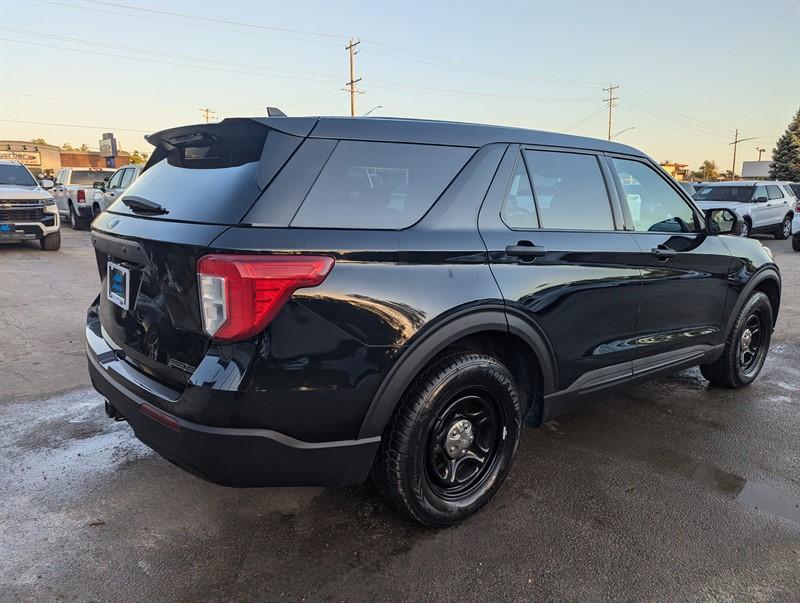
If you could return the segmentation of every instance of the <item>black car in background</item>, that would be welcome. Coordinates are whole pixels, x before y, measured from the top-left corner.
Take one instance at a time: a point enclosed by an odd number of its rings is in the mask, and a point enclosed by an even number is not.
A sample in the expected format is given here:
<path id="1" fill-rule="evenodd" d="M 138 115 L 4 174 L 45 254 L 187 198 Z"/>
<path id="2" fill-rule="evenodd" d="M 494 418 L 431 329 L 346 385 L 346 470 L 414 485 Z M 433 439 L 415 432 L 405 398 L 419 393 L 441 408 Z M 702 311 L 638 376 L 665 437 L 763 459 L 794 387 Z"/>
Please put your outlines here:
<path id="1" fill-rule="evenodd" d="M 147 138 L 157 147 L 140 178 L 93 223 L 92 234 L 102 291 L 87 313 L 86 340 L 90 374 L 112 417 L 128 421 L 140 439 L 177 465 L 211 481 L 232 486 L 353 484 L 371 477 L 386 499 L 419 522 L 437 527 L 461 520 L 491 499 L 512 467 L 523 423 L 538 425 L 609 389 L 695 365 L 716 385 L 737 388 L 753 382 L 763 365 L 779 308 L 781 280 L 769 252 L 757 241 L 723 235 L 736 229 L 737 218 L 727 210 L 700 213 L 677 183 L 638 150 L 611 142 L 512 128 L 400 119 L 271 117 L 166 129 Z"/>

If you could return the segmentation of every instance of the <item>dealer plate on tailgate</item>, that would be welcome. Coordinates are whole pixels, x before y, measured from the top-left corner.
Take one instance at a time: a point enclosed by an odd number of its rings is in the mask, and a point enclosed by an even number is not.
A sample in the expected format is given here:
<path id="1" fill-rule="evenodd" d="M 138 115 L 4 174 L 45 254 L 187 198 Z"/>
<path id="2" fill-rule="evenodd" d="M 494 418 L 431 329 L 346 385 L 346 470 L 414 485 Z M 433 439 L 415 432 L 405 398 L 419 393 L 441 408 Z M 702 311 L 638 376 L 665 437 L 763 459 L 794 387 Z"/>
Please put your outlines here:
<path id="1" fill-rule="evenodd" d="M 107 268 L 107 298 L 112 302 L 125 310 L 129 310 L 130 272 L 128 268 L 108 261 Z"/>

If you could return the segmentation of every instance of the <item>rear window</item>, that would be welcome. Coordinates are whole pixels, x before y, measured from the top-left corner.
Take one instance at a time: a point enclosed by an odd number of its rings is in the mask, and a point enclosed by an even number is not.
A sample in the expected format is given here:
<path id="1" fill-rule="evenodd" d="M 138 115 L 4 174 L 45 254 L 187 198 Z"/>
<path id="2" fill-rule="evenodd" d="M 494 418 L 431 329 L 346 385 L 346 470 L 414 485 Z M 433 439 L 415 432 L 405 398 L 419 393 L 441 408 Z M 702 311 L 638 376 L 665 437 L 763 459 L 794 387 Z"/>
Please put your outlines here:
<path id="1" fill-rule="evenodd" d="M 754 186 L 715 186 L 713 187 L 707 187 L 703 188 L 696 194 L 695 199 L 698 201 L 720 201 L 743 202 L 748 202 L 753 198 Z"/>
<path id="2" fill-rule="evenodd" d="M 426 213 L 474 153 L 474 149 L 413 144 L 340 141 L 290 224 L 295 227 L 319 227 L 365 229 L 401 229 L 411 226 Z"/>
<path id="3" fill-rule="evenodd" d="M 70 184 L 75 185 L 92 186 L 96 182 L 102 182 L 106 178 L 110 176 L 113 172 L 109 171 L 108 172 L 98 171 L 84 171 L 74 170 L 71 175 Z"/>

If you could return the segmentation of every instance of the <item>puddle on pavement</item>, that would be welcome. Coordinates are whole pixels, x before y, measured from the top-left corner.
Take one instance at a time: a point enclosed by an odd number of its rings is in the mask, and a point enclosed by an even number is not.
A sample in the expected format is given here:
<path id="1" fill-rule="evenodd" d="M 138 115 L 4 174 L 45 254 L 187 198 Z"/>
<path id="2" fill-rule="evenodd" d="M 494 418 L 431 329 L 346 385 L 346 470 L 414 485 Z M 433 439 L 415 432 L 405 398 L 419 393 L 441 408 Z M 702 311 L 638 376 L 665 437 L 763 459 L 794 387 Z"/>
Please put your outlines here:
<path id="1" fill-rule="evenodd" d="M 755 482 L 747 482 L 736 498 L 737 502 L 754 508 L 761 511 L 800 523 L 800 499 L 786 494 L 768 485 Z"/>

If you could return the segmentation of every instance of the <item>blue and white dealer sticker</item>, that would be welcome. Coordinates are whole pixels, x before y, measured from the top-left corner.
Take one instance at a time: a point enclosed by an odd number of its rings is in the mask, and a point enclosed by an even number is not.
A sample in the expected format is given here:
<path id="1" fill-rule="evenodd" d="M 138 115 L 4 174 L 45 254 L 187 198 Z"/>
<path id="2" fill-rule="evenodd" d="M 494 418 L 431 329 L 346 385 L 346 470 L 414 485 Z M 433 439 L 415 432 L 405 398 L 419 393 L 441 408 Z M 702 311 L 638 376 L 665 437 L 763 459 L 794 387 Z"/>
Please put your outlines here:
<path id="1" fill-rule="evenodd" d="M 129 269 L 125 267 L 108 261 L 107 270 L 107 298 L 112 302 L 125 310 L 129 310 L 129 297 L 130 275 Z"/>

